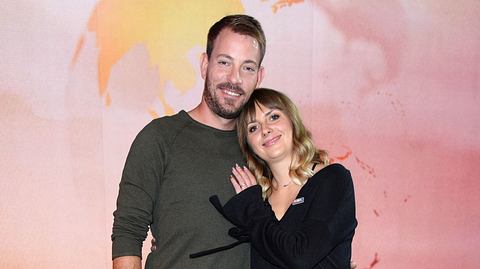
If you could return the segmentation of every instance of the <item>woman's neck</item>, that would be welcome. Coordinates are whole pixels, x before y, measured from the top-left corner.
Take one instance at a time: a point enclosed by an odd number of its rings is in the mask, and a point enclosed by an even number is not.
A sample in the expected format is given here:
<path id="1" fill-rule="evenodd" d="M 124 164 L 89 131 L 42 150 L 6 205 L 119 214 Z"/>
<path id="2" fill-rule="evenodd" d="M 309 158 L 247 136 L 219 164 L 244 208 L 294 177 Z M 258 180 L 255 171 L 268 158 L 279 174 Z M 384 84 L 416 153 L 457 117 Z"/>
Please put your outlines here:
<path id="1" fill-rule="evenodd" d="M 273 183 L 277 189 L 279 186 L 288 186 L 292 181 L 292 177 L 290 176 L 290 172 L 291 160 L 284 160 L 280 162 L 272 162 L 268 163 L 268 165 L 272 173 L 273 177 L 273 179 L 276 183 L 277 184 Z"/>

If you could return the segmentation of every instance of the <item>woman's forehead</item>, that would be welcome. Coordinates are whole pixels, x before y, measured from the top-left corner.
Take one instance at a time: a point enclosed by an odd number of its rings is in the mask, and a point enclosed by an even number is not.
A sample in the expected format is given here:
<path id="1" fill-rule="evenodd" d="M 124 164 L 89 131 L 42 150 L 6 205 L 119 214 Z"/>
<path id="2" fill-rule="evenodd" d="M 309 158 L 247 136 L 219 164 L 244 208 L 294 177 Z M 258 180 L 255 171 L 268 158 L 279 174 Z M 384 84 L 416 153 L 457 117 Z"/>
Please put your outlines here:
<path id="1" fill-rule="evenodd" d="M 263 104 L 257 101 L 255 101 L 255 105 L 248 108 L 248 118 L 249 122 L 252 122 L 256 120 L 256 116 L 257 114 L 261 115 L 265 115 L 267 113 L 272 110 L 278 110 L 282 111 L 283 110 L 276 105 L 272 104 Z"/>

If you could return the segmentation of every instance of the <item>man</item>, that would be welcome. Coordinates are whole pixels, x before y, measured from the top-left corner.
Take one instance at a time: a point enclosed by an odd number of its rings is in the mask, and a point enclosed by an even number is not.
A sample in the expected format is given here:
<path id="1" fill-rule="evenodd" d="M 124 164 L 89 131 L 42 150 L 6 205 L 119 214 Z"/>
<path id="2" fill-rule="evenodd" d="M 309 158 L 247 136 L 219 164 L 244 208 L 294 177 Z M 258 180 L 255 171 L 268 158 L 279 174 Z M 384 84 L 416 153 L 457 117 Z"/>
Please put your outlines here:
<path id="1" fill-rule="evenodd" d="M 202 99 L 199 105 L 188 113 L 181 111 L 176 115 L 153 120 L 138 134 L 129 152 L 122 177 L 113 226 L 112 243 L 113 269 L 141 269 L 141 248 L 149 227 L 156 241 L 156 249 L 149 254 L 145 268 L 250 268 L 249 245 L 243 244 L 229 250 L 193 259 L 189 259 L 189 254 L 231 243 L 236 240 L 227 235 L 228 228 L 233 227 L 209 204 L 208 197 L 217 193 L 224 202 L 235 194 L 229 180 L 231 169 L 236 163 L 243 163 L 234 129 L 237 116 L 250 95 L 263 79 L 264 71 L 261 65 L 265 51 L 266 42 L 262 28 L 254 18 L 244 15 L 232 15 L 223 18 L 211 27 L 208 34 L 207 49 L 201 58 L 201 74 L 205 82 Z"/>

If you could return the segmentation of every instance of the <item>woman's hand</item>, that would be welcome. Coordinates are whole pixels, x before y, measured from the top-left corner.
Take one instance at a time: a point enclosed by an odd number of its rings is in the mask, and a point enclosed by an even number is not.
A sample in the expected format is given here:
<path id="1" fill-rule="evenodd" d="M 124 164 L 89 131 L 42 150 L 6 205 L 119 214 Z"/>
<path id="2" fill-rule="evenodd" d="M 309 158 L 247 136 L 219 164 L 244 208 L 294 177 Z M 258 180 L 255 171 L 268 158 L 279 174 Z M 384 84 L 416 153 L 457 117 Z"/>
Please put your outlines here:
<path id="1" fill-rule="evenodd" d="M 249 187 L 257 184 L 255 177 L 250 171 L 250 170 L 245 167 L 240 167 L 237 163 L 236 166 L 232 168 L 232 174 L 230 178 L 230 180 L 237 194 L 241 192 L 243 190 Z"/>

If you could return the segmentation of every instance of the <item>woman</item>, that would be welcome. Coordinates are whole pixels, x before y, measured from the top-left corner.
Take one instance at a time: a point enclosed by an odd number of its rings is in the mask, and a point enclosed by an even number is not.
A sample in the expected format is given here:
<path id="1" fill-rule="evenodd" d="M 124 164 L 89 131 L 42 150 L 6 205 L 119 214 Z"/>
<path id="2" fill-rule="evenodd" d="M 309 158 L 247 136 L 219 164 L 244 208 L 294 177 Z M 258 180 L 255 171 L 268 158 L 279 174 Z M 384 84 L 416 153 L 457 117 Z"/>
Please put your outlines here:
<path id="1" fill-rule="evenodd" d="M 223 215 L 237 226 L 243 235 L 247 235 L 252 245 L 251 268 L 350 268 L 351 244 L 356 224 L 353 184 L 349 171 L 339 164 L 328 165 L 327 153 L 314 147 L 310 134 L 303 125 L 297 109 L 288 97 L 278 91 L 262 88 L 254 91 L 238 119 L 237 126 L 240 146 L 249 168 L 236 166 L 232 170 L 231 182 L 237 193 L 223 208 Z"/>

